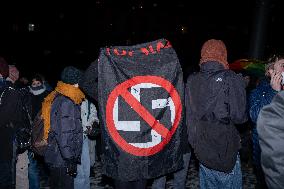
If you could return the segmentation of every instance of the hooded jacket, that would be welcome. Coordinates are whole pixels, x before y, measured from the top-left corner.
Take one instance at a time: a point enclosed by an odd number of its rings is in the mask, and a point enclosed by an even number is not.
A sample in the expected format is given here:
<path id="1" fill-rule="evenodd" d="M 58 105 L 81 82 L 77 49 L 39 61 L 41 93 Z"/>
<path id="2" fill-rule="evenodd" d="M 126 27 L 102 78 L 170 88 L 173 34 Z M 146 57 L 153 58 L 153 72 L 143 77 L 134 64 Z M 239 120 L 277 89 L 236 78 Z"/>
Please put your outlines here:
<path id="1" fill-rule="evenodd" d="M 193 148 L 198 158 L 202 164 L 212 169 L 225 172 L 230 172 L 234 167 L 236 160 L 238 151 L 240 147 L 240 138 L 234 124 L 241 124 L 247 120 L 246 109 L 246 100 L 245 81 L 241 76 L 234 73 L 233 71 L 225 69 L 223 65 L 218 62 L 210 62 L 202 63 L 200 72 L 190 75 L 187 80 L 186 89 L 186 115 L 189 141 Z"/>
<path id="2" fill-rule="evenodd" d="M 45 162 L 53 167 L 66 167 L 68 162 L 76 163 L 80 162 L 80 157 L 82 149 L 82 142 L 83 134 L 80 109 L 80 104 L 82 101 L 84 96 L 76 101 L 68 96 L 68 88 L 73 86 L 60 82 L 54 92 L 51 93 L 46 99 L 50 98 L 54 98 L 51 105 L 50 114 L 50 126 L 45 124 L 45 129 L 48 133 L 48 145 L 45 152 Z M 44 102 L 42 109 L 48 108 Z M 46 115 L 43 115 L 44 119 L 47 119 Z"/>

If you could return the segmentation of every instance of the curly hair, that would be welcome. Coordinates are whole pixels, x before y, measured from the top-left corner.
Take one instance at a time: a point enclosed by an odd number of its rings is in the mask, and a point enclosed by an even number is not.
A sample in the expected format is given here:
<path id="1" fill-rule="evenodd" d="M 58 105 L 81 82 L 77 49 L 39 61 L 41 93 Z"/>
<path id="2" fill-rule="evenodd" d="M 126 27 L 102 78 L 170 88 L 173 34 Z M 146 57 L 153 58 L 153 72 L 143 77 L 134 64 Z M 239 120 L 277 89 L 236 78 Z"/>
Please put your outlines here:
<path id="1" fill-rule="evenodd" d="M 282 54 L 273 54 L 273 55 L 269 57 L 267 63 L 266 61 L 265 70 L 265 75 L 268 77 L 270 77 L 269 72 L 270 69 L 274 69 L 274 64 L 278 61 L 284 59 L 284 55 Z"/>

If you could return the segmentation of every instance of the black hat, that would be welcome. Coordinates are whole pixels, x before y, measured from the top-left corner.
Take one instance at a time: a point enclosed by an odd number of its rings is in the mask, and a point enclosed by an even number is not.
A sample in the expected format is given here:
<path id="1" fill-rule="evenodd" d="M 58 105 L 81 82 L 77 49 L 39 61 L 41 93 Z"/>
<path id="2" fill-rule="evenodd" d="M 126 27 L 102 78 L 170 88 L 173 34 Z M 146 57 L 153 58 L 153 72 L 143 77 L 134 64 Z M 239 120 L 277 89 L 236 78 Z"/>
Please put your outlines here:
<path id="1" fill-rule="evenodd" d="M 69 67 L 65 67 L 61 74 L 61 78 L 62 82 L 73 85 L 74 84 L 80 83 L 79 82 L 83 74 L 84 73 L 80 70 L 72 66 L 67 66 Z"/>

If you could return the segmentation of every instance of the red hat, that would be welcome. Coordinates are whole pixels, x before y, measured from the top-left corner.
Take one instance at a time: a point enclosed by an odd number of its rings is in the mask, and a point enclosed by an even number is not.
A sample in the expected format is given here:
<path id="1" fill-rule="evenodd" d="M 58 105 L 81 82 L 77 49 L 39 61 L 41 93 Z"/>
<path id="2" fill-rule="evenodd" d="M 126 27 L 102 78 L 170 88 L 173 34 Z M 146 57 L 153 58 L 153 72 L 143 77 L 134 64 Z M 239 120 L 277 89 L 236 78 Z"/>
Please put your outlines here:
<path id="1" fill-rule="evenodd" d="M 7 63 L 4 58 L 0 57 L 0 73 L 3 78 L 7 78 L 9 75 L 9 67 Z"/>
<path id="2" fill-rule="evenodd" d="M 229 65 L 227 61 L 227 50 L 225 45 L 222 40 L 210 39 L 204 43 L 202 47 L 201 54 L 200 64 L 205 63 L 211 61 L 215 61 L 221 63 L 227 69 L 229 69 Z"/>

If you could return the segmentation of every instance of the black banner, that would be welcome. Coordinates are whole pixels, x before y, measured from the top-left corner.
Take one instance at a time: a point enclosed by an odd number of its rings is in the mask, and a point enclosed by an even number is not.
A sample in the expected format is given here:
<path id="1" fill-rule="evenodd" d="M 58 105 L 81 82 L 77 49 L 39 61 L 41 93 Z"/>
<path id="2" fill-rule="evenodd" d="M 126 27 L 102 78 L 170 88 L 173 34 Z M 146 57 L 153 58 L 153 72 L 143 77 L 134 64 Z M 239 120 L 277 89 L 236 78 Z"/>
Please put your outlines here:
<path id="1" fill-rule="evenodd" d="M 182 167 L 182 151 L 180 142 L 183 116 L 184 87 L 182 70 L 176 54 L 170 43 L 164 39 L 155 41 L 134 46 L 121 46 L 101 49 L 100 55 L 98 61 L 98 93 L 99 105 L 102 121 L 102 135 L 104 144 L 103 155 L 102 159 L 104 174 L 116 179 L 127 181 L 131 181 L 152 178 L 172 172 Z"/>

